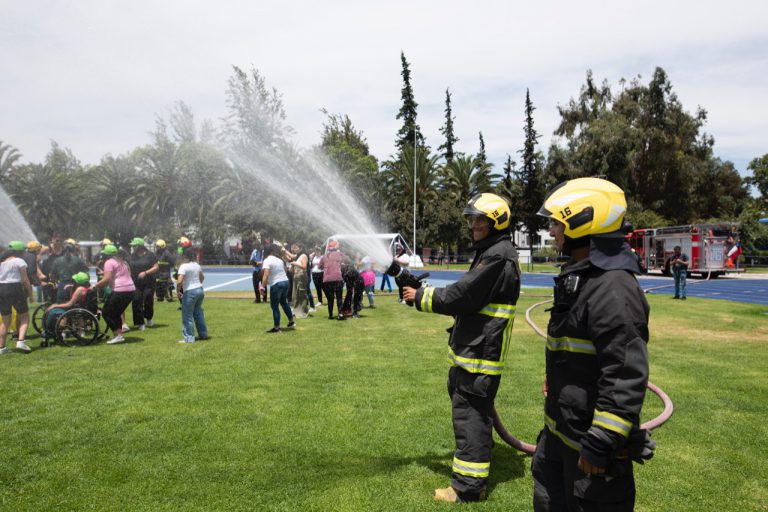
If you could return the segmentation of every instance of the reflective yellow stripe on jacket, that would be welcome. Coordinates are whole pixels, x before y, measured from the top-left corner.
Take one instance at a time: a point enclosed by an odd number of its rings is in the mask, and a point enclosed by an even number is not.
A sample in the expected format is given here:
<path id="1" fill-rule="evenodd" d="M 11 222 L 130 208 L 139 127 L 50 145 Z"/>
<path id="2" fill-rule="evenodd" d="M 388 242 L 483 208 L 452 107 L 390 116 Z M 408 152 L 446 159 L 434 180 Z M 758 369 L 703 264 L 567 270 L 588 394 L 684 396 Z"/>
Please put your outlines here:
<path id="1" fill-rule="evenodd" d="M 504 367 L 513 325 L 515 313 L 515 305 L 490 303 L 477 313 L 496 318 L 501 318 L 506 320 L 506 325 L 504 329 L 499 361 L 468 358 L 456 355 L 454 351 L 449 347 L 448 360 L 454 366 L 458 366 L 471 373 L 481 373 L 491 375 L 500 375 Z M 431 308 L 431 299 L 429 304 Z"/>
<path id="2" fill-rule="evenodd" d="M 454 457 L 452 470 L 456 473 L 467 476 L 479 478 L 486 478 L 489 476 L 490 462 L 472 462 L 464 461 Z"/>
<path id="3" fill-rule="evenodd" d="M 432 307 L 432 298 L 434 290 L 434 287 L 426 287 L 423 294 L 421 299 L 420 308 L 422 312 L 433 312 Z"/>
<path id="4" fill-rule="evenodd" d="M 632 423 L 614 414 L 604 411 L 595 410 L 592 424 L 617 433 L 625 437 L 625 438 L 629 436 L 632 427 Z"/>
<path id="5" fill-rule="evenodd" d="M 545 414 L 545 423 L 550 432 L 556 436 L 568 447 L 577 451 L 581 451 L 581 447 L 580 443 L 566 436 L 557 430 L 557 426 L 555 420 Z"/>
<path id="6" fill-rule="evenodd" d="M 560 337 L 556 338 L 548 336 L 547 339 L 547 350 L 554 351 L 564 351 L 592 355 L 596 355 L 596 350 L 593 343 L 589 340 L 569 337 Z"/>

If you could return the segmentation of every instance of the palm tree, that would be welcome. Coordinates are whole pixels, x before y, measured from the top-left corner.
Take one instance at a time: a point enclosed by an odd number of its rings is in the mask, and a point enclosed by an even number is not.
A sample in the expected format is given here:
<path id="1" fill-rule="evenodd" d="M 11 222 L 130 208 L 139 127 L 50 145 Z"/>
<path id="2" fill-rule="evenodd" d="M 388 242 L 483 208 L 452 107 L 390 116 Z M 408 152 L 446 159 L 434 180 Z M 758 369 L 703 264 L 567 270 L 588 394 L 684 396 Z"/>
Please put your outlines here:
<path id="1" fill-rule="evenodd" d="M 426 204 L 437 199 L 438 195 L 437 180 L 440 167 L 437 163 L 440 155 L 432 155 L 427 147 L 416 147 L 414 160 L 414 146 L 405 146 L 398 160 L 386 162 L 384 166 L 383 178 L 387 197 L 387 203 L 391 217 L 397 229 L 404 233 L 408 233 L 412 231 L 410 220 L 412 213 L 412 206 L 414 199 L 414 180 L 417 209 L 417 225 L 422 233 L 424 225 L 430 221 L 424 216 Z"/>
<path id="2" fill-rule="evenodd" d="M 444 167 L 445 174 L 443 180 L 442 185 L 459 206 L 463 206 L 476 194 L 493 191 L 495 181 L 501 177 L 491 172 L 493 165 L 473 156 L 459 155 Z"/>
<path id="3" fill-rule="evenodd" d="M 0 181 L 6 179 L 13 169 L 15 164 L 22 156 L 17 149 L 0 141 Z"/>
<path id="4" fill-rule="evenodd" d="M 8 177 L 6 190 L 36 234 L 43 240 L 55 232 L 72 235 L 77 233 L 79 220 L 77 207 L 81 199 L 81 185 L 77 177 L 63 173 L 52 167 L 39 164 L 31 164 L 15 167 Z"/>

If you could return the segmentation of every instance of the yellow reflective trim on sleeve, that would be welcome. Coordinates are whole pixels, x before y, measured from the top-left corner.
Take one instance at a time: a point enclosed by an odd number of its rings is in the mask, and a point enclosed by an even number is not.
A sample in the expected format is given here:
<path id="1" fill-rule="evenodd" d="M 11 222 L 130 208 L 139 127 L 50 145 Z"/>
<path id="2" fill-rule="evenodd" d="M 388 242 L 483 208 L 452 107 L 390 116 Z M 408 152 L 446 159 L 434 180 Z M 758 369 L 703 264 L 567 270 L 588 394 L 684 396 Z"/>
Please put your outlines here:
<path id="1" fill-rule="evenodd" d="M 479 373 L 491 375 L 500 375 L 504 367 L 504 361 L 496 361 L 477 359 L 467 358 L 456 355 L 450 346 L 448 348 L 448 361 L 454 366 L 458 366 L 471 373 Z"/>
<path id="2" fill-rule="evenodd" d="M 592 424 L 617 433 L 625 437 L 629 436 L 632 427 L 632 423 L 614 414 L 604 411 L 595 410 L 593 418 Z"/>
<path id="3" fill-rule="evenodd" d="M 490 468 L 490 462 L 483 462 L 481 463 L 464 461 L 455 457 L 454 456 L 452 470 L 456 473 L 467 476 L 479 478 L 486 478 L 489 476 Z"/>
<path id="4" fill-rule="evenodd" d="M 433 287 L 425 287 L 424 291 L 423 291 L 421 300 L 419 304 L 419 307 L 422 312 L 426 312 L 433 313 L 432 305 L 432 301 L 433 297 L 434 289 Z"/>
<path id="5" fill-rule="evenodd" d="M 509 304 L 505 304 L 489 303 L 477 313 L 497 318 L 513 319 L 515 315 L 515 311 L 516 309 L 515 305 Z"/>
<path id="6" fill-rule="evenodd" d="M 552 418 L 545 414 L 545 422 L 546 426 L 550 432 L 561 440 L 565 445 L 574 450 L 579 451 L 582 449 L 580 443 L 569 438 L 560 432 L 556 428 L 556 422 Z"/>
<path id="7" fill-rule="evenodd" d="M 562 337 L 556 338 L 548 336 L 546 344 L 547 350 L 554 351 L 565 351 L 592 355 L 596 355 L 596 350 L 593 343 L 589 340 L 567 337 Z"/>

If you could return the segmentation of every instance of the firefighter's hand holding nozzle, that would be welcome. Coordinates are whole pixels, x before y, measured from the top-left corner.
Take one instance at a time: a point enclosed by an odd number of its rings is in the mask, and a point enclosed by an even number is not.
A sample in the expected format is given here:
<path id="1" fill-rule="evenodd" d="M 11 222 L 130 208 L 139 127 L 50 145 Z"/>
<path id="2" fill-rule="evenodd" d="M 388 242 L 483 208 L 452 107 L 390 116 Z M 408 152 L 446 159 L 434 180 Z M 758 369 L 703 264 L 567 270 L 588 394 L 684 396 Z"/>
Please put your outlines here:
<path id="1" fill-rule="evenodd" d="M 418 276 L 411 274 L 407 269 L 400 266 L 397 261 L 393 261 L 389 268 L 386 271 L 387 274 L 400 280 L 403 285 L 404 292 L 403 297 L 406 302 L 409 306 L 412 306 L 415 300 L 416 290 L 422 286 L 422 280 L 429 276 L 429 273 L 425 273 Z"/>
<path id="2" fill-rule="evenodd" d="M 403 298 L 407 303 L 411 304 L 415 301 L 416 293 L 416 289 L 407 286 L 403 288 Z"/>

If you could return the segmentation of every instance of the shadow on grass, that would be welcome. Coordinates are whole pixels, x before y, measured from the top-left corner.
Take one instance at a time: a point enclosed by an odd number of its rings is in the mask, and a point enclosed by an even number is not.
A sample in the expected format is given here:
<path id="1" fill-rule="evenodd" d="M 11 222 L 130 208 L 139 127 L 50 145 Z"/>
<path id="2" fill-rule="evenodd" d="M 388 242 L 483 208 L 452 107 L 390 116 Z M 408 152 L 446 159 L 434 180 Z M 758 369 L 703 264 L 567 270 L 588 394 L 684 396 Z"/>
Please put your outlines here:
<path id="1" fill-rule="evenodd" d="M 493 448 L 491 472 L 487 482 L 488 491 L 492 492 L 495 487 L 508 481 L 524 477 L 527 456 L 506 445 L 498 444 Z M 417 457 L 390 458 L 386 457 L 379 457 L 376 465 L 380 470 L 389 471 L 395 468 L 413 464 L 424 467 L 438 475 L 442 475 L 446 480 L 450 480 L 452 471 L 453 450 L 442 454 L 432 453 Z"/>

